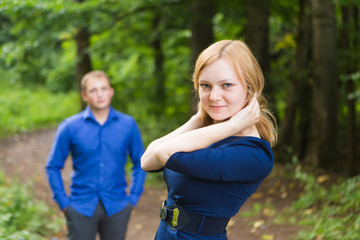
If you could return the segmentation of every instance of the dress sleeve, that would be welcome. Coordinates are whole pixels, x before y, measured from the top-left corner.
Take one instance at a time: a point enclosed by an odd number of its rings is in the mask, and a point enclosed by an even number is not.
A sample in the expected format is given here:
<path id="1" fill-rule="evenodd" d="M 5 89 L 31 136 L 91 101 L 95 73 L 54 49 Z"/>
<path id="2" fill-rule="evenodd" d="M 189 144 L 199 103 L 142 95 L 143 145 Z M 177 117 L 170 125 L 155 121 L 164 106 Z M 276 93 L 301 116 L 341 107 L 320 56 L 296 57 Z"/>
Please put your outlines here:
<path id="1" fill-rule="evenodd" d="M 190 152 L 178 152 L 172 155 L 165 166 L 165 167 L 177 172 L 182 173 L 197 178 L 213 181 L 236 182 L 257 182 L 262 180 L 271 172 L 274 162 L 272 151 L 268 142 L 262 140 L 260 141 L 243 141 L 239 143 L 225 146 L 215 147 L 211 147 Z"/>

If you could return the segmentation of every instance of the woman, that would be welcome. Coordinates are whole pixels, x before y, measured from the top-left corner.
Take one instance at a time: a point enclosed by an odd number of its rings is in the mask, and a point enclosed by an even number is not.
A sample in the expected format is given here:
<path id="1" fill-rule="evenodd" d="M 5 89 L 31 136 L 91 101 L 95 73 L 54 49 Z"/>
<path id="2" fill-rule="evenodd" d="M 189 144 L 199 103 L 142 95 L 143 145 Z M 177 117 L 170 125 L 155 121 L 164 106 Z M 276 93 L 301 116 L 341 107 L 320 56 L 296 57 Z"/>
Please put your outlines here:
<path id="1" fill-rule="evenodd" d="M 241 41 L 222 40 L 213 44 L 202 52 L 198 57 L 193 76 L 194 86 L 199 96 L 198 112 L 184 125 L 167 135 L 152 142 L 147 149 L 141 159 L 142 168 L 147 171 L 154 171 L 163 170 L 168 190 L 167 200 L 163 202 L 160 213 L 161 221 L 155 239 L 161 240 L 166 239 L 227 239 L 226 232 L 226 226 L 230 218 L 236 214 L 244 203 L 255 191 L 272 169 L 274 161 L 271 146 L 276 142 L 276 130 L 273 117 L 267 108 L 265 100 L 261 94 L 264 84 L 264 78 L 261 70 L 255 58 L 245 43 Z"/>

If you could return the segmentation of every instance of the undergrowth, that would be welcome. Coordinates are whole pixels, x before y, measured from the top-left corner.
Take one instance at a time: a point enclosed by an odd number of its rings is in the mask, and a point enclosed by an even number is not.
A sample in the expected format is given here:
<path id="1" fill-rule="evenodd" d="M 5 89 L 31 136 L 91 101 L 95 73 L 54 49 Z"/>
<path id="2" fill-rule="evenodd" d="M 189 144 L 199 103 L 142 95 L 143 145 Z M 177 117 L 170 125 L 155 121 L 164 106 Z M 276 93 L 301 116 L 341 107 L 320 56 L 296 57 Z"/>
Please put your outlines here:
<path id="1" fill-rule="evenodd" d="M 60 229 L 64 224 L 63 220 L 58 218 L 52 218 L 54 214 L 53 210 L 42 201 L 36 200 L 30 193 L 29 186 L 22 185 L 13 180 L 9 181 L 1 170 L 0 173 L 0 239 L 5 240 L 46 240 L 50 234 L 54 232 L 59 232 Z"/>
<path id="2" fill-rule="evenodd" d="M 299 231 L 297 238 L 299 240 L 309 240 L 313 239 L 320 240 L 356 240 L 360 239 L 360 176 L 344 179 L 340 178 L 330 184 L 330 186 L 326 186 L 322 184 L 331 178 L 327 175 L 315 176 L 317 175 L 304 171 L 299 164 L 293 177 L 304 184 L 304 191 L 299 199 L 292 203 L 291 207 L 279 215 L 275 221 L 279 223 L 285 223 L 297 224 L 303 227 L 304 230 Z"/>
<path id="3" fill-rule="evenodd" d="M 0 139 L 16 133 L 24 132 L 53 126 L 58 124 L 62 119 L 79 111 L 80 107 L 80 103 L 78 93 L 74 92 L 66 93 L 52 93 L 47 89 L 43 87 L 39 87 L 25 88 L 16 84 L 0 83 L 0 103 L 1 107 L 0 116 Z"/>

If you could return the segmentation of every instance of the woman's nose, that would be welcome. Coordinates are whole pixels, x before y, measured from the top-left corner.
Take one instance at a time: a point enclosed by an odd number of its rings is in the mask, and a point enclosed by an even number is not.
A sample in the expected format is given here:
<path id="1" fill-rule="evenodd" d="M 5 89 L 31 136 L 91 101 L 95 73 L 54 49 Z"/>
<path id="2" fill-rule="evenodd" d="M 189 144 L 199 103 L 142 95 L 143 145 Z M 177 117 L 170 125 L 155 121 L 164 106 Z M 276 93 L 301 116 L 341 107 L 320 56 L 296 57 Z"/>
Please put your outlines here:
<path id="1" fill-rule="evenodd" d="M 218 87 L 213 87 L 211 91 L 210 98 L 211 101 L 216 101 L 221 99 L 221 89 L 217 88 Z"/>

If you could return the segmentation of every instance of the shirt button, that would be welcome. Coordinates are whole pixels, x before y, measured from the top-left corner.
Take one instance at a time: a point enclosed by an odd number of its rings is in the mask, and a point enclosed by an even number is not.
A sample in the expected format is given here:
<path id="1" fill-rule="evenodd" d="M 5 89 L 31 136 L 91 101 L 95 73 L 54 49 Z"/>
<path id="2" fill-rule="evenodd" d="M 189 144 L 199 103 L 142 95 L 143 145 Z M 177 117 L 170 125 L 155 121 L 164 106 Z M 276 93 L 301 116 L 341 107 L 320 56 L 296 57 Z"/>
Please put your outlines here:
<path id="1" fill-rule="evenodd" d="M 102 163 L 100 163 L 100 167 L 103 167 L 105 165 Z"/>

